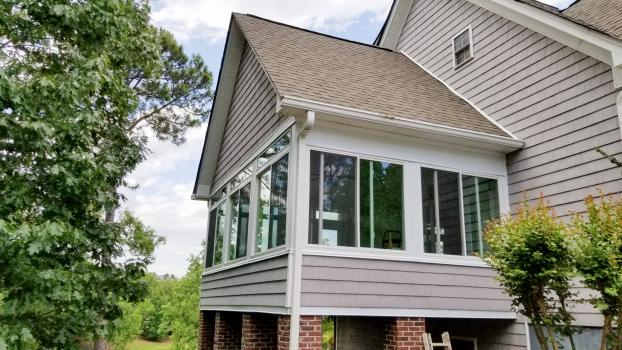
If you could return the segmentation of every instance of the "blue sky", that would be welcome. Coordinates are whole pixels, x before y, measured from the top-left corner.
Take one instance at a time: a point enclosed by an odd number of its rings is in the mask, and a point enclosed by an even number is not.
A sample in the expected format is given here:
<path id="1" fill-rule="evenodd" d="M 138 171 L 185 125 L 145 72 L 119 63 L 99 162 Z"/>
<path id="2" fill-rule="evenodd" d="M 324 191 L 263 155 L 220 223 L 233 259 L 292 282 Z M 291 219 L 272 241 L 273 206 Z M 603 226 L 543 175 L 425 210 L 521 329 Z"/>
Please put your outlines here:
<path id="1" fill-rule="evenodd" d="M 378 33 L 388 12 L 391 0 L 171 0 L 157 0 L 152 2 L 154 23 L 171 31 L 184 47 L 187 53 L 200 54 L 212 72 L 216 80 L 231 12 L 249 13 L 293 25 L 361 42 L 371 43 Z M 200 244 L 206 235 L 207 209 L 205 202 L 190 200 L 206 126 L 189 131 L 187 144 L 179 146 L 157 141 L 150 142 L 151 155 L 128 178 L 129 183 L 141 185 L 138 190 L 124 190 L 128 199 L 125 206 L 160 234 L 166 237 L 167 243 L 156 251 L 156 261 L 149 269 L 157 274 L 171 273 L 180 276 L 184 274 L 188 264 L 187 259 L 190 254 L 199 254 Z M 548 0 L 542 1 L 563 9 L 574 0 Z"/>

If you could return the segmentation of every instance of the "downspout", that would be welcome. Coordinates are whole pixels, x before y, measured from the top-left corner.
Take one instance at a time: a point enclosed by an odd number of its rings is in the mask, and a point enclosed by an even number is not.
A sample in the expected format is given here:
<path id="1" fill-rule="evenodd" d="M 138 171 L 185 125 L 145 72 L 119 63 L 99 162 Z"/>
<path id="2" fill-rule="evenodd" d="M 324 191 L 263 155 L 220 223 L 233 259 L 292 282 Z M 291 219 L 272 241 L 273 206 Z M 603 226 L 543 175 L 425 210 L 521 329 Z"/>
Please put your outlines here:
<path id="1" fill-rule="evenodd" d="M 621 141 L 622 139 L 622 54 L 612 53 L 612 76 L 613 80 L 614 90 L 618 90 L 616 98 L 617 112 L 621 135 Z"/>
<path id="2" fill-rule="evenodd" d="M 292 233 L 293 241 L 293 266 L 291 300 L 290 330 L 289 347 L 290 350 L 297 350 L 299 345 L 300 321 L 301 286 L 302 260 L 303 257 L 302 250 L 306 242 L 306 238 L 304 234 L 309 230 L 305 227 L 306 221 L 301 219 L 307 214 L 309 201 L 308 195 L 309 191 L 308 181 L 309 167 L 309 158 L 305 148 L 306 141 L 306 137 L 315 125 L 316 117 L 314 111 L 307 111 L 304 121 L 300 126 L 298 132 L 296 152 L 297 162 L 297 169 L 296 173 L 297 179 L 296 189 L 295 218 L 295 229 Z"/>

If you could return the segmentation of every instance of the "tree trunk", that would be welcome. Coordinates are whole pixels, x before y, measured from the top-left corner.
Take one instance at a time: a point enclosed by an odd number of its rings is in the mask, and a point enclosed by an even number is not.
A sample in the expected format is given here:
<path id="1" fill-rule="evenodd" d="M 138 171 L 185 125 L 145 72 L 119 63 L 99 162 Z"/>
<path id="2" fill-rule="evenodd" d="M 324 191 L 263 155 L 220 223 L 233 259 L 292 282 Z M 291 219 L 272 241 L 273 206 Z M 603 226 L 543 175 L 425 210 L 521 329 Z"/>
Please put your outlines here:
<path id="1" fill-rule="evenodd" d="M 611 329 L 612 320 L 612 316 L 608 315 L 604 315 L 604 319 L 603 330 L 601 340 L 600 350 L 606 350 L 607 348 L 607 339 L 610 333 Z"/>
<path id="2" fill-rule="evenodd" d="M 548 344 L 543 328 L 541 324 L 533 323 L 534 330 L 536 334 L 536 337 L 540 346 L 541 350 L 548 350 L 549 348 Z"/>
<path id="3" fill-rule="evenodd" d="M 93 344 L 93 350 L 109 350 L 110 348 L 106 338 L 100 337 L 95 340 Z M 111 224 L 115 222 L 115 216 L 116 208 L 110 208 L 106 209 L 105 218 L 105 223 Z M 111 257 L 106 252 L 101 258 L 103 264 L 109 264 Z M 102 326 L 105 326 L 106 321 L 102 320 Z"/>
<path id="4" fill-rule="evenodd" d="M 554 350 L 559 350 L 553 327 L 551 326 L 547 326 L 547 330 L 549 338 L 550 343 Z"/>

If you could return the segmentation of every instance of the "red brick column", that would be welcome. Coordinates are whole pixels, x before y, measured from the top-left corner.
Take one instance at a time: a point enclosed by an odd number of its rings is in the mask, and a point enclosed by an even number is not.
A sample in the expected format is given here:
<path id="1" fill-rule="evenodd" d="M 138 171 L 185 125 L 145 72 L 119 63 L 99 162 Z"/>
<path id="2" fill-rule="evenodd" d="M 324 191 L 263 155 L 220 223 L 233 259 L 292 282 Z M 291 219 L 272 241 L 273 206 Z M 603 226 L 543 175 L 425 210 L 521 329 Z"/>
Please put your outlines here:
<path id="1" fill-rule="evenodd" d="M 215 313 L 210 311 L 200 311 L 199 320 L 199 335 L 198 346 L 199 350 L 213 350 L 214 346 L 214 339 Z"/>
<path id="2" fill-rule="evenodd" d="M 322 337 L 321 320 L 321 316 L 309 316 L 305 315 L 300 317 L 299 347 L 299 349 L 306 349 L 321 350 Z"/>
<path id="3" fill-rule="evenodd" d="M 388 318 L 385 330 L 385 350 L 424 350 L 422 335 L 425 331 L 425 318 L 407 317 Z"/>
<path id="4" fill-rule="evenodd" d="M 217 312 L 215 316 L 214 345 L 214 350 L 241 350 L 242 324 L 242 314 L 234 312 Z"/>
<path id="5" fill-rule="evenodd" d="M 272 350 L 276 348 L 277 342 L 277 316 L 272 314 L 248 313 L 250 314 L 244 314 L 242 320 L 242 350 Z"/>
<path id="6" fill-rule="evenodd" d="M 277 350 L 288 350 L 290 341 L 290 325 L 291 319 L 289 315 L 278 315 L 277 322 Z"/>

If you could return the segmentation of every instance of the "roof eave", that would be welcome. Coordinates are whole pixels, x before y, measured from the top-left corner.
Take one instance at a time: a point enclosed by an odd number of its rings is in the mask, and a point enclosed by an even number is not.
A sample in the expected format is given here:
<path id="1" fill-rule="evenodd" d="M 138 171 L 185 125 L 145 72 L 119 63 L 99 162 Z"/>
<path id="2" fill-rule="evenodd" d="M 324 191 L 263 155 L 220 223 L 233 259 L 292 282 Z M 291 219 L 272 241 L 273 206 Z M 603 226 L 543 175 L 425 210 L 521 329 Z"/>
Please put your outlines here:
<path id="1" fill-rule="evenodd" d="M 523 141 L 512 137 L 507 137 L 469 130 L 419 121 L 414 119 L 391 116 L 379 113 L 342 106 L 291 96 L 281 96 L 279 109 L 288 108 L 293 108 L 301 110 L 313 111 L 330 115 L 347 117 L 357 121 L 371 123 L 380 126 L 385 126 L 389 128 L 419 132 L 433 138 L 444 137 L 449 139 L 458 144 L 462 142 L 476 143 L 487 149 L 507 153 L 521 148 L 525 145 Z"/>

